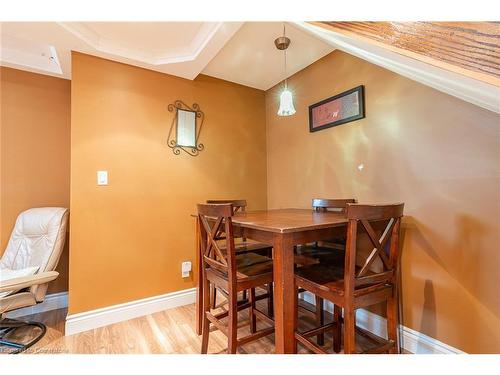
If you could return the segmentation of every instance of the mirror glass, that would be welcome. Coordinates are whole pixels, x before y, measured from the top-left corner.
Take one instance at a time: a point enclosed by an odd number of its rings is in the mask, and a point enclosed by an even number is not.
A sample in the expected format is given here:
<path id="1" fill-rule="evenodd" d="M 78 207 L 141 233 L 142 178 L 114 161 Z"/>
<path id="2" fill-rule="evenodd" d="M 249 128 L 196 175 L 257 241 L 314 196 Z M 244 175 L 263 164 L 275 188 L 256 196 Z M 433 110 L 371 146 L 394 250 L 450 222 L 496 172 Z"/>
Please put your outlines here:
<path id="1" fill-rule="evenodd" d="M 190 147 L 196 147 L 196 112 L 182 109 L 177 109 L 177 143 L 179 146 Z"/>

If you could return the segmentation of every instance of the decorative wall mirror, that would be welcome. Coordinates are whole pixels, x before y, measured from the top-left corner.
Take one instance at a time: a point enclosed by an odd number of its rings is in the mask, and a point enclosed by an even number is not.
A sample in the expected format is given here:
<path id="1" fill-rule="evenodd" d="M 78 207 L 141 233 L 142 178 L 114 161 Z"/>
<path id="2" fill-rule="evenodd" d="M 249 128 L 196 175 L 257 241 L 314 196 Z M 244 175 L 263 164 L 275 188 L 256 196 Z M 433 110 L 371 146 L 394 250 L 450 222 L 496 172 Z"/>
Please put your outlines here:
<path id="1" fill-rule="evenodd" d="M 168 112 L 174 112 L 174 117 L 170 129 L 167 143 L 175 155 L 179 155 L 183 151 L 192 156 L 196 156 L 204 149 L 204 145 L 198 141 L 204 119 L 204 113 L 200 110 L 199 105 L 195 103 L 190 107 L 180 100 L 176 100 L 173 104 L 168 105 Z"/>

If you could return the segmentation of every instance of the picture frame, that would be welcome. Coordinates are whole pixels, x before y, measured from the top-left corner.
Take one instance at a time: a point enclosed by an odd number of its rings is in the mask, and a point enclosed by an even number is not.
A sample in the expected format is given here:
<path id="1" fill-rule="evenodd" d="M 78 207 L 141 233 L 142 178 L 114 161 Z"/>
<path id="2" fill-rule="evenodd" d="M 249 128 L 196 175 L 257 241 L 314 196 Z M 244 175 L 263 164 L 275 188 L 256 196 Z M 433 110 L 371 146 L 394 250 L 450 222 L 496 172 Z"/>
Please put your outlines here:
<path id="1" fill-rule="evenodd" d="M 365 117 L 364 90 L 364 86 L 361 85 L 328 98 L 309 106 L 309 128 L 310 132 L 314 132 L 328 128 L 348 123 Z"/>

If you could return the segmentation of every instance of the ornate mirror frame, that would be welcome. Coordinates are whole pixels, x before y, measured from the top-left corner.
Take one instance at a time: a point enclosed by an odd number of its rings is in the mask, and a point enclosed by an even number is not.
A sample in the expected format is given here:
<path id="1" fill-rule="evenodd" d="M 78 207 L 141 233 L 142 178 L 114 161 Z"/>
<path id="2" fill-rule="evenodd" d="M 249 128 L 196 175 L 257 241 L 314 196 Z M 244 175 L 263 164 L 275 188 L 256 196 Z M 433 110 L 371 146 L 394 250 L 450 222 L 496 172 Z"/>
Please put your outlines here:
<path id="1" fill-rule="evenodd" d="M 168 136 L 167 143 L 168 147 L 172 148 L 174 154 L 179 155 L 183 151 L 192 156 L 196 156 L 204 149 L 204 145 L 198 142 L 204 120 L 204 114 L 200 109 L 199 105 L 195 103 L 190 107 L 180 100 L 177 100 L 173 103 L 168 105 L 168 111 L 174 113 L 174 117 L 172 121 Z M 179 134 L 184 134 L 179 130 L 179 126 L 185 125 L 180 123 L 180 118 L 179 113 L 188 112 L 183 115 L 182 120 L 187 119 L 192 116 L 186 117 L 189 112 L 194 113 L 194 140 L 193 145 L 184 145 L 179 143 Z"/>

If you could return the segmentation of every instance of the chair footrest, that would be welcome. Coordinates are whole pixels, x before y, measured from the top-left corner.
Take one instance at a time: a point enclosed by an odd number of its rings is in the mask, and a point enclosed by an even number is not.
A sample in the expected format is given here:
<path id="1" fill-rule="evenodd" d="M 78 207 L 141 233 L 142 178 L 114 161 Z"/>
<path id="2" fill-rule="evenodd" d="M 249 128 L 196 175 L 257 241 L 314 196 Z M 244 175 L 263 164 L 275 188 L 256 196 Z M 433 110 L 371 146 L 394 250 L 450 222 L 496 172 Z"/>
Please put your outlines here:
<path id="1" fill-rule="evenodd" d="M 310 340 L 309 337 L 318 335 L 328 330 L 334 329 L 337 325 L 336 321 L 322 326 L 302 332 L 295 332 L 295 339 L 305 346 L 307 348 L 317 354 L 326 354 L 326 351 L 315 343 Z M 361 354 L 374 354 L 388 352 L 395 344 L 394 340 L 387 340 L 357 326 L 355 328 L 356 333 L 360 334 L 371 342 L 378 345 L 359 352 Z"/>
<path id="2" fill-rule="evenodd" d="M 239 346 L 255 340 L 259 339 L 268 335 L 274 333 L 274 327 L 270 327 L 261 330 L 257 332 L 246 336 L 237 340 Z"/>
<path id="3" fill-rule="evenodd" d="M 336 322 L 332 322 L 323 326 L 305 331 L 299 334 L 304 337 L 306 337 L 315 336 L 328 330 L 330 330 L 338 326 Z"/>
<path id="4" fill-rule="evenodd" d="M 274 320 L 269 316 L 263 312 L 259 310 L 256 308 L 255 307 L 253 311 L 256 316 L 257 317 L 265 321 L 270 324 L 274 325 Z"/>
<path id="5" fill-rule="evenodd" d="M 371 354 L 387 352 L 390 349 L 396 344 L 393 340 L 388 340 L 374 334 L 360 327 L 356 326 L 355 331 L 373 343 L 378 344 L 378 346 L 370 348 L 362 352 L 364 354 Z"/>
<path id="6" fill-rule="evenodd" d="M 392 340 L 387 340 L 387 342 L 379 346 L 362 351 L 360 354 L 377 354 L 387 352 L 395 345 L 395 342 Z"/>
<path id="7" fill-rule="evenodd" d="M 302 344 L 307 348 L 317 354 L 327 354 L 327 352 L 323 349 L 311 341 L 306 337 L 298 333 L 295 333 L 295 339 Z"/>

